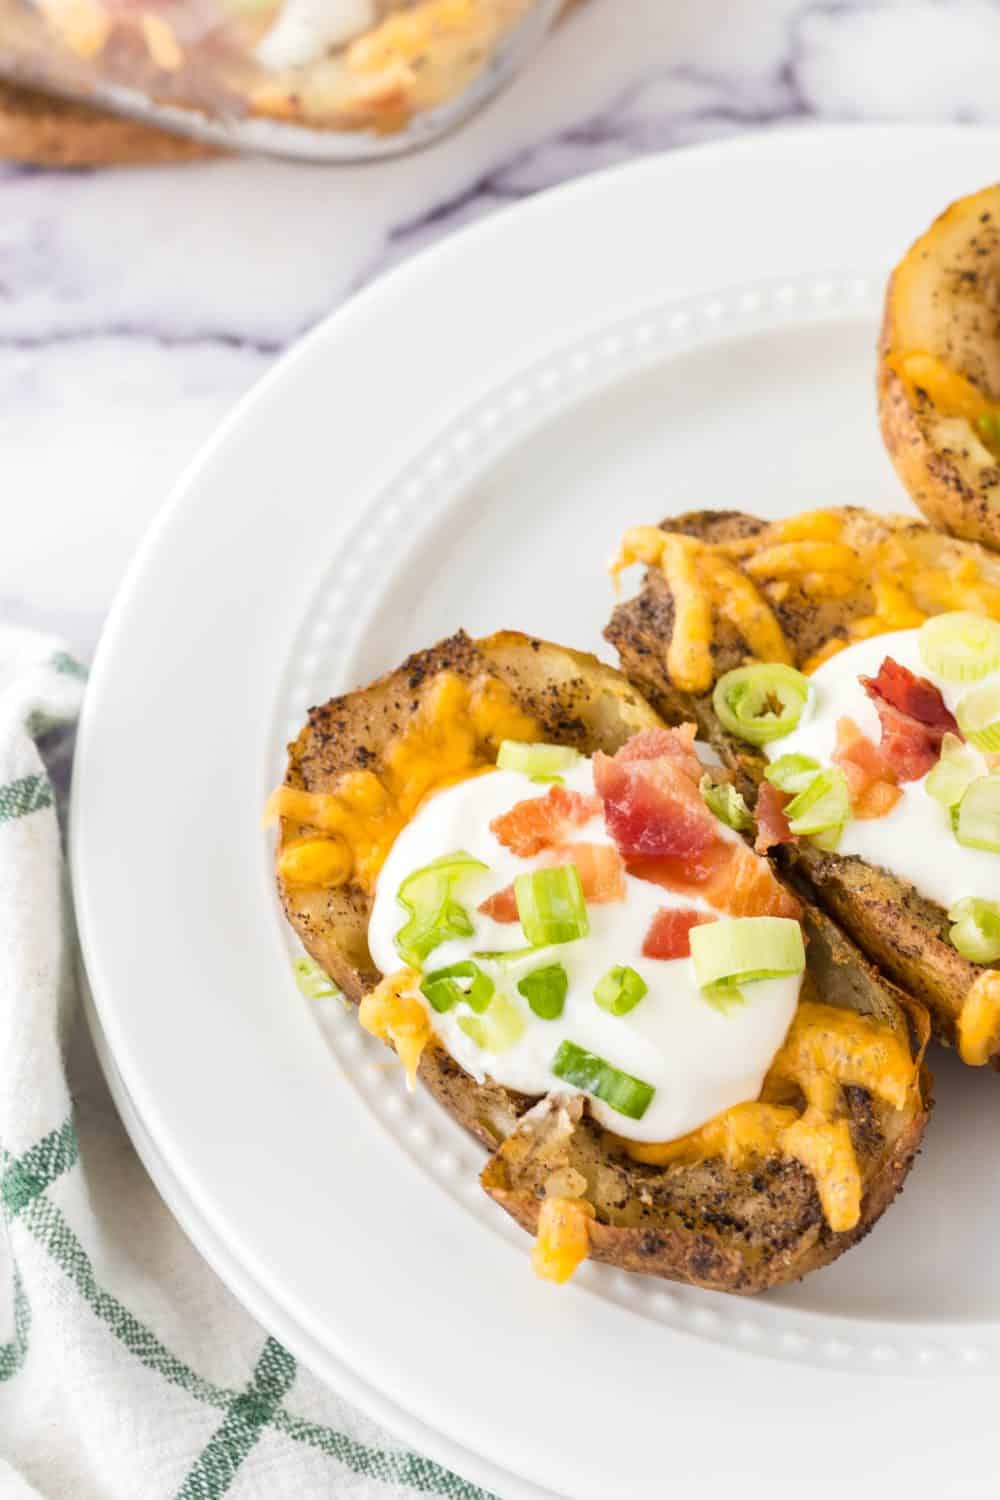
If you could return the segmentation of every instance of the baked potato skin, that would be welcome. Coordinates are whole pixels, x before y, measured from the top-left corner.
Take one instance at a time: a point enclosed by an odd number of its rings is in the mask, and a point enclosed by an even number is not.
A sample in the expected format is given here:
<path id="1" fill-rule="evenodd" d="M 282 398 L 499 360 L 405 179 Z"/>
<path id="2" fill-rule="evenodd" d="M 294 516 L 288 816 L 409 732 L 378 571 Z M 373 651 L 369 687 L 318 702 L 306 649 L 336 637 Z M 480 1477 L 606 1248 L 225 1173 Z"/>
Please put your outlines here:
<path id="1" fill-rule="evenodd" d="M 961 1003 L 981 969 L 961 957 L 949 941 L 946 913 L 898 877 L 851 856 L 825 853 L 806 842 L 774 851 L 776 863 L 804 878 L 813 897 L 835 918 L 884 973 L 930 1010 L 935 1036 L 954 1047 Z M 758 751 L 729 737 L 718 723 L 710 695 L 694 696 L 679 692 L 668 678 L 664 654 L 672 632 L 673 612 L 668 586 L 658 570 L 648 570 L 640 595 L 615 609 L 605 634 L 618 651 L 624 671 L 666 720 L 676 723 L 690 718 L 735 773 L 740 789 L 752 804 L 768 762 Z M 854 598 L 810 600 L 793 588 L 775 610 L 798 665 L 832 637 L 843 636 L 851 619 L 867 610 L 866 602 Z M 755 518 L 732 512 L 695 512 L 661 523 L 663 529 L 680 531 L 704 540 L 727 541 L 751 534 L 764 524 Z M 722 620 L 712 652 L 715 678 L 746 660 L 746 649 L 737 632 Z M 895 526 L 934 548 L 961 551 L 967 544 L 940 537 L 922 522 L 892 519 Z M 862 537 L 865 526 L 886 522 L 857 511 L 853 521 L 856 538 Z M 986 558 L 992 573 L 997 559 Z M 992 1065 L 1000 1069 L 1000 1055 Z"/>
<path id="2" fill-rule="evenodd" d="M 864 1235 L 900 1189 L 930 1111 L 929 1080 L 924 1073 L 909 1109 L 892 1112 L 860 1089 L 848 1090 L 852 1134 L 865 1182 L 860 1223 L 850 1233 L 832 1233 L 825 1223 L 813 1179 L 798 1163 L 773 1160 L 753 1172 L 733 1170 L 717 1159 L 691 1166 L 651 1167 L 633 1161 L 609 1144 L 577 1098 L 566 1106 L 542 1106 L 543 1116 L 568 1109 L 570 1125 L 557 1142 L 560 1163 L 583 1171 L 598 1216 L 591 1233 L 592 1257 L 616 1266 L 720 1290 L 750 1294 L 795 1278 L 832 1260 Z M 514 633 L 504 633 L 476 643 L 461 633 L 412 658 L 380 681 L 310 711 L 307 724 L 289 748 L 287 783 L 314 791 L 329 790 L 340 773 L 376 766 L 381 752 L 406 723 L 435 674 L 445 668 L 471 680 L 485 670 L 503 678 L 521 707 L 536 717 L 545 736 L 591 753 L 599 748 L 611 753 L 632 734 L 662 721 L 624 676 L 591 657 Z M 530 1232 L 537 1226 L 541 1190 L 535 1165 L 518 1160 L 519 1145 L 533 1141 L 535 1100 L 490 1082 L 481 1087 L 440 1047 L 432 1043 L 422 1056 L 418 1076 L 442 1106 L 494 1154 L 482 1174 L 483 1188 Z M 370 896 L 356 886 L 316 892 L 278 883 L 285 914 L 306 948 L 356 1005 L 380 978 L 366 950 Z M 927 1039 L 926 1016 L 881 980 L 822 913 L 811 912 L 810 965 L 822 968 L 822 998 L 876 1015 L 904 1038 L 914 1058 L 921 1058 Z"/>
<path id="3" fill-rule="evenodd" d="M 915 350 L 931 353 L 968 378 L 988 399 L 1000 401 L 1000 304 L 996 295 L 1000 276 L 1000 184 L 952 204 L 911 249 L 891 277 L 887 289 L 878 350 L 877 394 L 880 425 L 885 445 L 905 489 L 929 521 L 956 536 L 1000 549 L 1000 464 L 967 422 L 943 418 L 925 390 L 910 387 L 892 367 L 892 357 Z"/>

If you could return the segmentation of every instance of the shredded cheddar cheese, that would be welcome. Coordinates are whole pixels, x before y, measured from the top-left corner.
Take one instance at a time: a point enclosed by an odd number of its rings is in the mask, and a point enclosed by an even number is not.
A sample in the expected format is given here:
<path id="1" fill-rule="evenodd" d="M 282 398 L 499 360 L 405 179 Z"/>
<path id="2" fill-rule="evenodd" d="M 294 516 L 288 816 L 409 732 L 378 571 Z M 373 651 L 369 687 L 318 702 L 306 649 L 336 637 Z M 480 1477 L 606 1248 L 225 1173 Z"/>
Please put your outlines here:
<path id="1" fill-rule="evenodd" d="M 817 1002 L 803 1001 L 765 1082 L 761 1100 L 737 1105 L 677 1141 L 647 1144 L 612 1136 L 616 1145 L 638 1161 L 660 1165 L 689 1165 L 717 1156 L 736 1170 L 775 1155 L 799 1161 L 814 1177 L 825 1219 L 836 1233 L 852 1229 L 860 1218 L 862 1190 L 861 1173 L 842 1106 L 841 1088 L 856 1084 L 896 1108 L 902 1108 L 917 1078 L 917 1065 L 896 1033 L 868 1016 Z M 782 1101 L 794 1090 L 805 1100 L 805 1109 Z"/>
<path id="2" fill-rule="evenodd" d="M 887 364 L 907 387 L 912 397 L 918 390 L 924 392 L 934 407 L 944 416 L 962 417 L 975 427 L 982 418 L 992 418 L 1000 414 L 1000 406 L 990 400 L 974 383 L 931 353 L 922 350 L 888 355 Z"/>
<path id="3" fill-rule="evenodd" d="M 561 1284 L 569 1280 L 582 1261 L 588 1257 L 590 1243 L 590 1227 L 595 1215 L 593 1207 L 583 1199 L 550 1196 L 545 1198 L 540 1206 L 536 1240 L 532 1253 L 533 1268 L 540 1278 Z"/>
<path id="4" fill-rule="evenodd" d="M 1000 1047 L 1000 971 L 986 970 L 977 977 L 963 1001 L 958 1020 L 958 1051 L 963 1062 L 973 1066 L 985 1065 Z"/>
<path id="5" fill-rule="evenodd" d="M 385 747 L 378 770 L 347 771 L 327 791 L 315 792 L 288 786 L 278 787 L 268 800 L 263 817 L 265 826 L 284 820 L 278 858 L 278 875 L 290 885 L 328 887 L 354 880 L 370 890 L 395 838 L 426 797 L 446 786 L 490 768 L 502 739 L 536 740 L 541 732 L 535 720 L 521 710 L 503 681 L 486 675 L 470 682 L 449 671 L 439 672 L 404 730 Z"/>
<path id="6" fill-rule="evenodd" d="M 728 622 L 743 640 L 749 660 L 796 664 L 777 613 L 796 590 L 802 604 L 843 601 L 843 632 L 821 644 L 800 665 L 807 674 L 852 642 L 920 625 L 931 614 L 949 610 L 974 610 L 1000 618 L 1000 586 L 982 575 L 982 563 L 969 552 L 942 556 L 925 533 L 911 532 L 904 518 L 886 518 L 882 526 L 855 527 L 849 511 L 810 511 L 764 527 L 750 536 L 709 544 L 650 526 L 628 530 L 609 568 L 616 582 L 622 570 L 639 561 L 662 572 L 674 600 L 674 620 L 665 660 L 672 681 L 683 691 L 708 693 L 714 678 L 712 651 L 716 619 Z"/>
<path id="7" fill-rule="evenodd" d="M 376 1037 L 392 1045 L 404 1066 L 409 1090 L 413 1090 L 420 1060 L 432 1034 L 427 1009 L 414 994 L 420 979 L 413 969 L 405 968 L 383 979 L 376 988 L 364 997 L 359 1008 L 359 1021 L 363 1028 Z"/>

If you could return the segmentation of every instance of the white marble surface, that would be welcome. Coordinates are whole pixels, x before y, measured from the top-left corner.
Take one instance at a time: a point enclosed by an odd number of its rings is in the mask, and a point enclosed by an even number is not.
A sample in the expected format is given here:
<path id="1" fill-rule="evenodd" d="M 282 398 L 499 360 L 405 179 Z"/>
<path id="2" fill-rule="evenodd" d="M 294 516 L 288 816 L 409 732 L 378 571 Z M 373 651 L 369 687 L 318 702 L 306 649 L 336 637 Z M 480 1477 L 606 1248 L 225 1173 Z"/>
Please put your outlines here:
<path id="1" fill-rule="evenodd" d="M 174 169 L 49 174 L 0 168 L 0 616 L 59 632 L 88 657 L 127 559 L 183 466 L 225 412 L 288 344 L 370 277 L 456 226 L 565 178 L 647 152 L 745 130 L 816 119 L 999 120 L 1000 2 L 971 0 L 586 0 L 507 94 L 456 135 L 421 155 L 352 170 L 235 159 Z"/>

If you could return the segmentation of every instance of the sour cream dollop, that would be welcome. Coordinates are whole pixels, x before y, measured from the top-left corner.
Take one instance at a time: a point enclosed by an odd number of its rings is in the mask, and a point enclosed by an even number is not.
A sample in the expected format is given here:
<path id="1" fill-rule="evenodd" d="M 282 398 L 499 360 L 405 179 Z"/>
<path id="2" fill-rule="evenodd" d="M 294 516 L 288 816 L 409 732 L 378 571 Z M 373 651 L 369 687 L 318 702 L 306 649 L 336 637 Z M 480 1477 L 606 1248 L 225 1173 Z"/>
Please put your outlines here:
<path id="1" fill-rule="evenodd" d="M 769 1066 L 783 1042 L 796 1009 L 802 975 L 745 985 L 745 1003 L 722 1013 L 708 1004 L 696 982 L 691 958 L 660 960 L 643 957 L 642 946 L 654 916 L 660 908 L 689 908 L 724 916 L 705 902 L 627 875 L 624 901 L 588 904 L 589 937 L 548 948 L 510 967 L 476 959 L 502 992 L 520 1008 L 526 1025 L 520 1040 L 498 1055 L 482 1050 L 457 1025 L 465 1005 L 439 1014 L 422 999 L 439 1042 L 479 1082 L 488 1077 L 509 1088 L 531 1094 L 580 1092 L 553 1075 L 551 1066 L 561 1042 L 569 1040 L 656 1089 L 643 1118 L 634 1120 L 591 1098 L 591 1110 L 601 1125 L 630 1140 L 665 1142 L 687 1134 L 726 1109 L 758 1097 Z M 437 792 L 398 835 L 379 877 L 369 929 L 369 951 L 383 975 L 403 967 L 394 940 L 407 915 L 396 899 L 401 884 L 411 873 L 456 850 L 465 850 L 489 867 L 463 882 L 459 898 L 475 924 L 472 936 L 443 943 L 426 960 L 428 971 L 451 965 L 483 951 L 524 947 L 526 940 L 519 924 L 498 923 L 477 910 L 480 903 L 520 874 L 542 866 L 543 857 L 520 858 L 503 846 L 489 828 L 490 822 L 524 799 L 543 795 L 545 790 L 519 771 L 489 772 Z M 533 969 L 552 962 L 564 965 L 569 983 L 563 1013 L 555 1020 L 539 1019 L 516 989 L 517 982 Z M 649 988 L 634 1010 L 620 1017 L 607 1013 L 594 1000 L 594 986 L 612 966 L 632 966 Z M 595 791 L 591 762 L 584 759 L 565 773 L 566 787 L 584 794 Z M 564 842 L 612 843 L 599 815 L 570 834 Z M 720 825 L 723 836 L 738 837 Z"/>
<path id="2" fill-rule="evenodd" d="M 1000 878 L 1000 859 L 996 854 L 960 845 L 954 835 L 947 810 L 927 793 L 926 777 L 901 784 L 901 799 L 885 817 L 870 820 L 852 819 L 845 824 L 837 853 L 857 856 L 912 883 L 919 893 L 946 908 L 963 896 L 976 896 L 995 899 Z M 913 629 L 878 636 L 848 647 L 820 666 L 811 677 L 811 691 L 802 717 L 794 732 L 765 746 L 770 761 L 791 752 L 810 756 L 825 766 L 831 764 L 837 736 L 837 720 L 846 715 L 877 745 L 882 732 L 878 714 L 859 680 L 862 675 L 875 678 L 886 656 L 935 684 L 951 712 L 973 684 L 948 682 L 928 669 L 919 652 L 919 630 Z M 984 757 L 970 746 L 984 776 L 990 770 Z M 1000 681 L 998 671 L 975 682 L 975 687 Z"/>

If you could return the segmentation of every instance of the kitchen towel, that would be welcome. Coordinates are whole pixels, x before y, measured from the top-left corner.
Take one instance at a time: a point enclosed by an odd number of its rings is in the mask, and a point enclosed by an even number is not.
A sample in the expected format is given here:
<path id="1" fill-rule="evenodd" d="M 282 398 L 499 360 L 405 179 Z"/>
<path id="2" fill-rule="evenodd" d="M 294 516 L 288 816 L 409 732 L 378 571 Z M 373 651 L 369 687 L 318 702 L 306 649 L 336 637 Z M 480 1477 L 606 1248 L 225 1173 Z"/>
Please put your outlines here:
<path id="1" fill-rule="evenodd" d="M 85 688 L 86 671 L 58 642 L 23 630 L 0 629 L 0 1212 L 0 1495 L 5 1500 L 305 1500 L 315 1497 L 391 1500 L 425 1494 L 451 1500 L 490 1500 L 484 1491 L 404 1448 L 322 1386 L 245 1312 L 195 1251 L 152 1186 L 114 1112 L 81 1011 L 72 912 L 58 814 L 64 810 L 73 730 Z"/>

